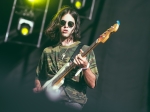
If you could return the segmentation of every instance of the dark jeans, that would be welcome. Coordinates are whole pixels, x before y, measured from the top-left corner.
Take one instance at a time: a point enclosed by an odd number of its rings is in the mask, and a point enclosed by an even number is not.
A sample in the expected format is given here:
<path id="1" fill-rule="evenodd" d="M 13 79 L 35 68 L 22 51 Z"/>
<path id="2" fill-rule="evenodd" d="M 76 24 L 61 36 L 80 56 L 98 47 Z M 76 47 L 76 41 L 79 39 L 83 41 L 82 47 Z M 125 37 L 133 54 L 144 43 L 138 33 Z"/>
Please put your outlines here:
<path id="1" fill-rule="evenodd" d="M 72 101 L 67 95 L 64 90 L 64 89 L 63 85 L 62 87 L 60 87 L 58 91 L 53 91 L 49 89 L 48 88 L 48 92 L 47 90 L 46 93 L 48 97 L 50 100 L 58 103 L 64 107 L 72 109 L 77 111 L 81 111 L 83 107 L 83 105 L 79 103 L 75 102 Z"/>
<path id="2" fill-rule="evenodd" d="M 61 91 L 60 105 L 61 104 L 74 110 L 81 111 L 83 107 L 83 105 L 75 102 L 72 102 L 66 94 L 63 88 Z"/>
<path id="3" fill-rule="evenodd" d="M 81 104 L 72 102 L 62 101 L 58 103 L 63 106 L 64 106 L 70 110 L 77 111 L 82 111 L 83 106 Z"/>

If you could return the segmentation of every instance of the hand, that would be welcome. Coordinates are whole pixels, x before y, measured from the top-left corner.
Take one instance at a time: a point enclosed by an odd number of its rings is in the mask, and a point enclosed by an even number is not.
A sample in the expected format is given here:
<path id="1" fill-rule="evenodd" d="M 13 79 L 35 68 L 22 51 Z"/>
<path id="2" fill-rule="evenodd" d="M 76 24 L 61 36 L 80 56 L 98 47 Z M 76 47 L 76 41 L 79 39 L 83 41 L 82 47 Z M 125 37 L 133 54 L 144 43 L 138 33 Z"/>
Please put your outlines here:
<path id="1" fill-rule="evenodd" d="M 37 87 L 33 88 L 33 91 L 34 93 L 38 93 L 42 91 L 42 90 L 41 86 L 35 86 Z"/>
<path id="2" fill-rule="evenodd" d="M 80 55 L 84 52 L 82 51 L 84 50 L 80 49 L 80 54 L 76 55 L 75 60 L 74 58 L 74 63 L 78 66 L 82 68 L 86 68 L 88 64 L 88 62 L 85 56 L 83 57 Z"/>

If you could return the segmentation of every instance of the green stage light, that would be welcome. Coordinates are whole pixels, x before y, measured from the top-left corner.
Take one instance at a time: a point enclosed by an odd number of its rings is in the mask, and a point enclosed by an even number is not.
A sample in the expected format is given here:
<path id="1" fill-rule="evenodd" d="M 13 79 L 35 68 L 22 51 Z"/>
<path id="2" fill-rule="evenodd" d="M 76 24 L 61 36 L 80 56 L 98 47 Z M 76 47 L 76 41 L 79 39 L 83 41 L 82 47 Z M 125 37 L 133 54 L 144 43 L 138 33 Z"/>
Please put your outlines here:
<path id="1" fill-rule="evenodd" d="M 18 24 L 18 28 L 17 28 L 19 32 L 20 30 L 21 35 L 26 36 L 32 33 L 34 25 L 34 21 L 32 21 L 22 18 L 20 18 Z"/>
<path id="2" fill-rule="evenodd" d="M 40 2 L 40 5 L 43 1 L 44 3 L 44 0 L 28 0 L 28 2 L 35 4 L 39 4 Z"/>
<path id="3" fill-rule="evenodd" d="M 24 36 L 27 36 L 29 33 L 29 28 L 25 26 L 22 26 L 21 30 L 21 34 Z"/>
<path id="4" fill-rule="evenodd" d="M 35 2 L 37 0 L 27 0 L 30 2 Z"/>
<path id="5" fill-rule="evenodd" d="M 81 1 L 77 0 L 75 3 L 75 7 L 78 9 L 81 9 L 82 5 Z"/>

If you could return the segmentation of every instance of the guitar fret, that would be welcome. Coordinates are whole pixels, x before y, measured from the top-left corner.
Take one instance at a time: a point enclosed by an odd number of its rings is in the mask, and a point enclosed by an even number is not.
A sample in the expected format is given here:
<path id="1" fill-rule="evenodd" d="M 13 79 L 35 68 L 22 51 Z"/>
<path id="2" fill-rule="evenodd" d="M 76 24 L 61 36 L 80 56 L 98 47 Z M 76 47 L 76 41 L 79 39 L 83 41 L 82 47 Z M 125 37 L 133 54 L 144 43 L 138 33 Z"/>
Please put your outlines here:
<path id="1" fill-rule="evenodd" d="M 98 43 L 96 43 L 96 41 L 92 43 L 91 46 L 90 45 L 86 51 L 84 51 L 84 54 L 83 52 L 82 56 L 86 56 L 96 45 L 98 45 Z"/>

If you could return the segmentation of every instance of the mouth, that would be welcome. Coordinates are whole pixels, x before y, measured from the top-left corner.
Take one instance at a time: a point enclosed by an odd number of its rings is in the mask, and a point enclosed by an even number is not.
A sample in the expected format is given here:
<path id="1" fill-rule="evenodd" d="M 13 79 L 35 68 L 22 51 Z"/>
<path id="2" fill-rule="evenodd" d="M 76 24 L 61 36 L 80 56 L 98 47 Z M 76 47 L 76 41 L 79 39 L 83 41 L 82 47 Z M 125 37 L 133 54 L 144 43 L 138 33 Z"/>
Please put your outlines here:
<path id="1" fill-rule="evenodd" d="M 67 30 L 63 30 L 63 33 L 67 33 L 69 31 Z"/>

